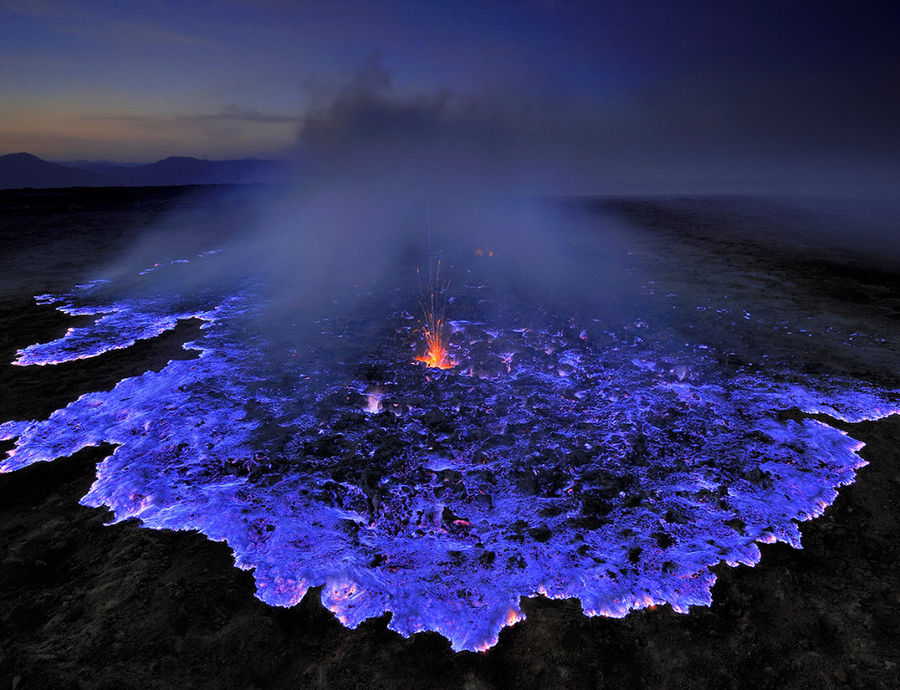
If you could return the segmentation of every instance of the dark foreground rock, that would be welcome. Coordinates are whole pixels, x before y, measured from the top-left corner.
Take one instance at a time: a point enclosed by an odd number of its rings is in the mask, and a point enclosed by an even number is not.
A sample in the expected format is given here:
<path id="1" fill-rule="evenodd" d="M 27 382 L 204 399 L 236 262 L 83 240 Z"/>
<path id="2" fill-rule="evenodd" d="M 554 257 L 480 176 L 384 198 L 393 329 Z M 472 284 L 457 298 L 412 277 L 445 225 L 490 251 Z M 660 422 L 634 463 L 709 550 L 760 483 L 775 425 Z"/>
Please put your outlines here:
<path id="1" fill-rule="evenodd" d="M 272 609 L 253 597 L 252 576 L 234 569 L 228 548 L 196 534 L 148 531 L 130 522 L 105 527 L 106 513 L 77 505 L 93 481 L 94 465 L 106 449 L 93 449 L 62 460 L 0 477 L 0 679 L 10 688 L 281 687 L 849 687 L 887 688 L 900 686 L 897 581 L 898 447 L 900 419 L 896 418 L 853 426 L 854 436 L 868 443 L 862 453 L 871 463 L 820 520 L 804 525 L 802 552 L 783 545 L 763 546 L 763 562 L 755 568 L 720 568 L 712 606 L 679 616 L 667 608 L 635 613 L 621 620 L 584 617 L 576 602 L 533 599 L 523 604 L 529 619 L 503 631 L 498 646 L 483 654 L 452 652 L 444 638 L 427 632 L 406 640 L 387 630 L 385 618 L 371 621 L 349 631 L 319 604 L 314 590 L 295 609 Z"/>

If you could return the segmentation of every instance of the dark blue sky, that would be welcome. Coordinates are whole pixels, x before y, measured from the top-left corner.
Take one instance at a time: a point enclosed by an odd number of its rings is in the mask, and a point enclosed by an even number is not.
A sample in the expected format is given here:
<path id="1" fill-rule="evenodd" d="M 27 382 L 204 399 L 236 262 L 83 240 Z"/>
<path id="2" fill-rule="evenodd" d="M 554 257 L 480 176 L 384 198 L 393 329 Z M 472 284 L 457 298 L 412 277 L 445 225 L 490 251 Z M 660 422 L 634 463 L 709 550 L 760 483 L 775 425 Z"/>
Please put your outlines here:
<path id="1" fill-rule="evenodd" d="M 505 124 L 519 147 L 561 151 L 565 166 L 590 189 L 612 179 L 642 181 L 827 177 L 888 181 L 897 174 L 900 145 L 900 16 L 896 2 L 701 1 L 475 2 L 224 0 L 217 2 L 0 0 L 0 154 L 23 150 L 56 160 L 83 158 L 140 161 L 176 154 L 218 158 L 280 155 L 293 149 L 309 114 L 327 118 L 350 88 L 378 94 L 380 104 L 442 103 L 440 118 L 472 118 Z"/>

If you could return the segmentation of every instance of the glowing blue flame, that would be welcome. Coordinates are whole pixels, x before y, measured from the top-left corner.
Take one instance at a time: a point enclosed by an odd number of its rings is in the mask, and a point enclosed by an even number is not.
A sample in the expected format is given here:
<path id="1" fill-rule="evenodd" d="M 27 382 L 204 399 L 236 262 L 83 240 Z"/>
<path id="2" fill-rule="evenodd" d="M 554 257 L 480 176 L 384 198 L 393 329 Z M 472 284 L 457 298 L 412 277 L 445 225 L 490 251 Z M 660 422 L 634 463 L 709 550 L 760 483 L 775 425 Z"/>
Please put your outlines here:
<path id="1" fill-rule="evenodd" d="M 595 344 L 583 328 L 572 338 L 558 331 L 456 321 L 457 369 L 424 376 L 404 346 L 378 343 L 384 373 L 376 409 L 371 409 L 370 384 L 349 368 L 325 362 L 313 352 L 274 363 L 238 328 L 239 317 L 260 308 L 249 290 L 214 299 L 201 308 L 183 309 L 181 299 L 161 297 L 92 304 L 90 287 L 52 300 L 65 313 L 99 316 L 93 326 L 71 330 L 59 340 L 22 349 L 15 364 L 44 365 L 103 354 L 172 329 L 180 318 L 205 321 L 195 360 L 173 361 L 164 369 L 121 381 L 112 391 L 86 394 L 44 421 L 13 421 L 0 425 L 0 438 L 17 442 L 0 468 L 5 473 L 106 442 L 118 446 L 101 464 L 83 505 L 111 507 L 116 521 L 133 518 L 154 529 L 195 530 L 231 546 L 237 567 L 253 570 L 260 599 L 272 605 L 293 606 L 311 586 L 323 586 L 322 601 L 347 627 L 391 611 L 390 627 L 403 635 L 431 629 L 447 637 L 456 651 L 493 646 L 501 629 L 522 619 L 521 596 L 578 597 L 587 615 L 623 616 L 633 609 L 668 603 L 677 611 L 710 603 L 715 563 L 755 565 L 761 557 L 756 542 L 783 541 L 800 548 L 798 522 L 820 515 L 864 462 L 856 454 L 862 444 L 818 420 L 776 421 L 775 412 L 794 407 L 851 421 L 879 418 L 899 411 L 889 394 L 847 380 L 800 381 L 789 373 L 729 375 L 720 368 L 710 347 L 690 347 L 691 361 L 667 350 L 666 338 L 644 322 L 608 334 L 607 344 Z M 393 331 L 414 338 L 411 324 L 398 313 Z"/>

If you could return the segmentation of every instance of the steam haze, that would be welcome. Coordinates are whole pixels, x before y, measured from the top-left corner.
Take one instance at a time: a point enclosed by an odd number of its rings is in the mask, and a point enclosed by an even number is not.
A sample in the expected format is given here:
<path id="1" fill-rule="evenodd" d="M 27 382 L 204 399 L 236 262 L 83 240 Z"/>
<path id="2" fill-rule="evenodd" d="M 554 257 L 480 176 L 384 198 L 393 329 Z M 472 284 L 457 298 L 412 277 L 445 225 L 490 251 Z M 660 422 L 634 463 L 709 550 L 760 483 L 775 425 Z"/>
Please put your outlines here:
<path id="1" fill-rule="evenodd" d="M 263 154 L 275 151 L 291 165 L 283 184 L 258 193 L 238 218 L 224 213 L 213 243 L 226 251 L 206 268 L 193 271 L 190 280 L 210 283 L 247 276 L 266 284 L 278 319 L 305 305 L 334 305 L 344 289 L 390 291 L 415 279 L 414 267 L 425 269 L 440 259 L 462 281 L 477 250 L 494 250 L 493 277 L 525 295 L 597 294 L 611 304 L 638 279 L 622 274 L 617 259 L 631 241 L 612 218 L 590 218 L 549 198 L 564 195 L 755 193 L 839 197 L 895 197 L 900 142 L 895 9 L 891 4 L 871 3 L 863 11 L 848 4 L 767 3 L 728 8 L 702 1 L 665 9 L 654 3 L 525 3 L 479 3 L 450 9 L 394 1 L 376 9 L 353 2 L 299 9 L 280 3 L 237 2 L 201 16 L 157 6 L 147 17 L 114 17 L 89 3 L 78 13 L 60 4 L 4 3 L 2 11 L 35 36 L 54 37 L 63 18 L 75 27 L 103 20 L 122 34 L 109 50 L 128 61 L 113 69 L 88 111 L 84 104 L 89 87 L 64 104 L 8 73 L 4 79 L 17 97 L 0 118 L 0 143 L 42 138 L 41 123 L 54 130 L 42 154 L 61 156 L 109 156 L 113 146 L 121 159 L 168 154 Z M 182 229 L 193 222 L 181 214 L 154 227 L 156 234 L 105 274 L 126 274 L 156 261 L 162 246 L 174 257 L 186 243 L 198 251 L 212 246 Z M 73 29 L 67 43 L 33 71 L 44 89 L 85 76 L 61 61 L 84 37 Z M 139 61 L 120 38 L 129 32 L 168 51 Z M 4 45 L 26 64 L 29 48 L 14 39 Z M 170 85 L 147 73 L 161 69 L 174 76 Z M 224 48 L 246 58 L 239 66 L 223 56 Z M 43 120 L 27 114 L 43 102 Z M 88 51 L 82 68 L 98 59 Z"/>

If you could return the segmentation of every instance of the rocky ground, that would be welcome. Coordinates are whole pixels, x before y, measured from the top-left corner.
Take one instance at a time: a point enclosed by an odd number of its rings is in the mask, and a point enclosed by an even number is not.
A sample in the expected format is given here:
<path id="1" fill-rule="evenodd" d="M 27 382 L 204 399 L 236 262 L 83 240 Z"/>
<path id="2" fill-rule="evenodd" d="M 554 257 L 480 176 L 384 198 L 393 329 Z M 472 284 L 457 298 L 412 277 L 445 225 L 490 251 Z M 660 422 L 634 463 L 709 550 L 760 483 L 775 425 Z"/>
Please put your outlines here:
<path id="1" fill-rule="evenodd" d="M 868 444 L 862 453 L 871 463 L 820 520 L 804 525 L 802 552 L 783 545 L 764 546 L 761 566 L 720 569 L 712 606 L 679 616 L 667 608 L 635 613 L 621 620 L 585 618 L 576 602 L 525 601 L 526 621 L 502 632 L 499 644 L 485 654 L 452 652 L 446 639 L 426 632 L 406 640 L 387 630 L 383 618 L 349 631 L 319 604 L 314 591 L 295 609 L 273 609 L 254 599 L 252 577 L 233 568 L 228 548 L 195 534 L 153 532 L 129 523 L 106 527 L 102 512 L 77 505 L 88 489 L 103 449 L 84 452 L 61 462 L 28 468 L 0 480 L 2 542 L 0 628 L 0 672 L 10 687 L 434 687 L 897 687 L 900 680 L 898 665 L 897 516 L 899 419 L 856 425 L 853 432 Z"/>
<path id="2" fill-rule="evenodd" d="M 93 481 L 95 464 L 110 448 L 89 449 L 65 459 L 0 476 L 0 688 L 229 687 L 857 687 L 900 687 L 898 555 L 898 491 L 900 487 L 900 416 L 840 427 L 867 444 L 860 454 L 870 462 L 821 518 L 802 526 L 804 549 L 762 544 L 762 563 L 755 568 L 719 566 L 713 606 L 679 616 L 666 607 L 634 613 L 621 620 L 584 617 L 576 601 L 525 600 L 527 620 L 503 631 L 498 644 L 486 653 L 453 653 L 444 637 L 429 632 L 404 639 L 387 630 L 384 617 L 349 631 L 318 603 L 317 591 L 291 610 L 270 608 L 255 598 L 251 574 L 234 569 L 229 548 L 196 534 L 150 531 L 130 522 L 105 527 L 109 514 L 77 504 Z M 170 204 L 191 205 L 189 197 L 92 192 L 93 197 L 34 199 L 21 192 L 4 197 L 5 292 L 0 307 L 0 362 L 10 362 L 16 347 L 53 338 L 72 323 L 48 307 L 34 306 L 30 294 L 62 288 L 85 257 L 63 250 L 51 261 L 41 247 L 64 241 L 81 248 L 87 235 L 103 239 L 92 246 L 94 256 L 118 252 L 127 234 L 156 220 Z M 187 323 L 165 337 L 95 360 L 37 369 L 0 366 L 0 419 L 43 416 L 86 391 L 111 388 L 120 378 L 163 366 L 170 358 L 190 356 L 179 348 L 197 326 Z M 863 300 L 867 288 L 897 301 L 897 276 L 889 271 L 853 277 L 837 264 L 819 261 L 800 272 L 823 293 L 840 290 L 852 297 L 856 310 L 872 307 Z M 675 234 L 688 230 L 698 210 L 687 205 L 619 203 L 616 211 Z M 41 231 L 66 222 L 73 228 L 60 241 Z M 876 317 L 889 324 L 896 316 L 880 307 Z M 753 250 L 733 239 L 728 252 Z M 703 223 L 724 223 L 709 211 Z M 796 269 L 796 258 L 782 261 Z"/>

